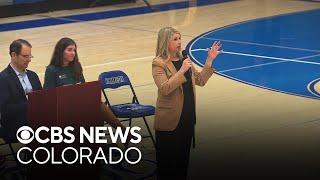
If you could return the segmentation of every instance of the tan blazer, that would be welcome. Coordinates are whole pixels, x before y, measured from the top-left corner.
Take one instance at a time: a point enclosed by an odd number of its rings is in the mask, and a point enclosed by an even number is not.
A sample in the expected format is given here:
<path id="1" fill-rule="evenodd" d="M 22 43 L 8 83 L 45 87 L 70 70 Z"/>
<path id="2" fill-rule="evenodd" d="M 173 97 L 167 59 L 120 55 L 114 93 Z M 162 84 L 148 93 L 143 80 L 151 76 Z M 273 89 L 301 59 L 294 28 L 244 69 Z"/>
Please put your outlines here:
<path id="1" fill-rule="evenodd" d="M 158 131 L 171 131 L 175 130 L 179 122 L 180 116 L 182 111 L 184 98 L 183 93 L 183 89 L 182 85 L 186 80 L 183 73 L 177 72 L 173 64 L 170 60 L 164 60 L 161 58 L 154 58 L 152 65 L 152 73 L 155 83 L 158 88 L 158 95 L 156 104 L 155 117 L 154 129 Z M 200 73 L 197 71 L 193 65 L 192 68 L 192 80 L 194 95 L 195 93 L 195 84 L 200 86 L 204 86 L 213 73 L 214 71 L 210 66 L 205 65 Z"/>

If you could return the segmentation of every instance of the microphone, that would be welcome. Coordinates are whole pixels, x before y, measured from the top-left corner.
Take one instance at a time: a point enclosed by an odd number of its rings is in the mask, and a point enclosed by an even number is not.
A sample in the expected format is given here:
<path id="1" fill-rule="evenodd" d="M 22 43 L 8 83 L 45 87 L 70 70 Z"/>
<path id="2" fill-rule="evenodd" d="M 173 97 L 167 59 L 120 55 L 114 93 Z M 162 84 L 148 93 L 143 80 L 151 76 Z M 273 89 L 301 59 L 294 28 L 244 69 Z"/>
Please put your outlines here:
<path id="1" fill-rule="evenodd" d="M 182 61 L 183 61 L 187 58 L 187 54 L 188 55 L 186 50 L 183 50 L 182 53 L 183 58 Z"/>
<path id="2" fill-rule="evenodd" d="M 182 61 L 183 61 L 188 58 L 187 54 L 188 55 L 186 50 L 183 50 L 182 53 L 182 57 L 183 55 Z M 190 76 L 191 79 L 192 71 L 191 73 L 191 68 L 189 68 L 187 72 Z"/>

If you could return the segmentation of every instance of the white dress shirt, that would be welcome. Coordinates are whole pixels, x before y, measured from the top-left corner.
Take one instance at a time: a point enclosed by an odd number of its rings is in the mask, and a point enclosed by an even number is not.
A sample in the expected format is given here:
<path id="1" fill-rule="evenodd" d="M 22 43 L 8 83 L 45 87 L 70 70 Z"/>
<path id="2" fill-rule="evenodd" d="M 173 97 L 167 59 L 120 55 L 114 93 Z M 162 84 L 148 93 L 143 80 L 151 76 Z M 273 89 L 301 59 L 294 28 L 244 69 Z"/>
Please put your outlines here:
<path id="1" fill-rule="evenodd" d="M 25 94 L 26 94 L 32 91 L 32 86 L 30 82 L 26 72 L 28 71 L 24 70 L 26 71 L 19 73 L 21 72 L 18 72 L 10 63 L 11 68 L 12 67 L 16 74 L 24 90 Z"/>

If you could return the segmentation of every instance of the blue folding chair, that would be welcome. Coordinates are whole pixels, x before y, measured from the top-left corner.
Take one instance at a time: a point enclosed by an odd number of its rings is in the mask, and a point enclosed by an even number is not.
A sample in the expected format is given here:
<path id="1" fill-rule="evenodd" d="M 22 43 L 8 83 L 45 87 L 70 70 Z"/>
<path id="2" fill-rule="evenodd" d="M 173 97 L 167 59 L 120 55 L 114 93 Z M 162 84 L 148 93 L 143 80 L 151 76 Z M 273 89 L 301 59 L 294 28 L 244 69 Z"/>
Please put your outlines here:
<path id="1" fill-rule="evenodd" d="M 105 104 L 107 104 L 110 108 L 117 118 L 127 118 L 121 121 L 129 121 L 129 126 L 131 127 L 133 117 L 134 118 L 143 118 L 145 124 L 147 128 L 149 135 L 145 136 L 142 136 L 142 138 L 151 138 L 154 146 L 155 148 L 155 141 L 145 117 L 149 116 L 154 115 L 155 111 L 155 107 L 150 105 L 143 105 L 139 103 L 138 99 L 131 83 L 128 76 L 123 72 L 118 70 L 119 71 L 114 71 L 104 72 L 99 75 L 99 79 L 101 83 L 102 87 L 102 91 L 104 96 L 106 100 Z M 132 94 L 132 99 L 130 103 L 111 105 L 109 99 L 107 98 L 106 91 L 108 89 L 116 89 L 123 86 L 129 86 L 131 90 Z"/>

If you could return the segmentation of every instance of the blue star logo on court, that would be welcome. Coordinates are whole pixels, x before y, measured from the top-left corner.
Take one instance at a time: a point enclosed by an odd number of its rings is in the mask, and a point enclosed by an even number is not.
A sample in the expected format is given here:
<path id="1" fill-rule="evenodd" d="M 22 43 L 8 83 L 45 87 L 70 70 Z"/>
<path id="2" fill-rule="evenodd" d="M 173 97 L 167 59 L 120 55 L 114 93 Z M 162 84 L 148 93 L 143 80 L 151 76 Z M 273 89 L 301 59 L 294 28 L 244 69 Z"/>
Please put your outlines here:
<path id="1" fill-rule="evenodd" d="M 213 64 L 218 74 L 231 79 L 254 86 L 293 95 L 316 99 L 320 99 L 320 38 L 319 34 L 320 30 L 320 23 L 317 22 L 320 18 L 320 9 L 264 18 L 238 23 L 204 33 L 190 41 L 186 48 L 191 59 L 198 65 L 203 66 L 206 60 L 208 48 L 215 41 L 221 41 L 223 50 Z"/>

